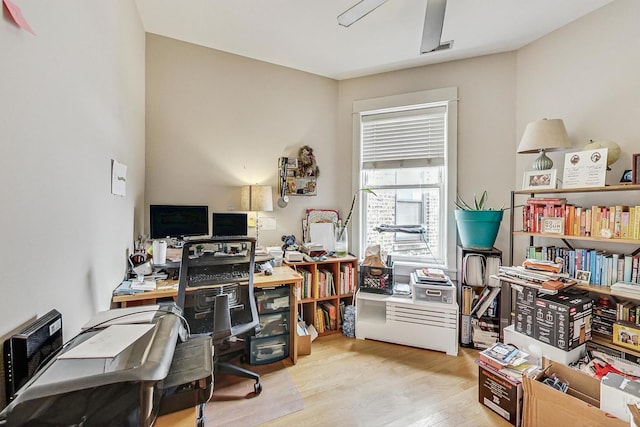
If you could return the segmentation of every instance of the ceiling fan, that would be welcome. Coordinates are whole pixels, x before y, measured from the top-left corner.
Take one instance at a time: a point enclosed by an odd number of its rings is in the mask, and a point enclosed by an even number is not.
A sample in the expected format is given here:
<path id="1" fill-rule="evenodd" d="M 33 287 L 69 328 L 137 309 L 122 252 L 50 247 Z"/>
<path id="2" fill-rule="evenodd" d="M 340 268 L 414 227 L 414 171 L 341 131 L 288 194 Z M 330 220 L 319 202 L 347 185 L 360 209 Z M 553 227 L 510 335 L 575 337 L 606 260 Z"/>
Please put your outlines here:
<path id="1" fill-rule="evenodd" d="M 450 48 L 454 42 L 452 41 L 441 43 L 441 37 L 447 0 L 427 0 L 427 4 L 420 53 L 422 54 Z M 338 23 L 343 26 L 348 27 L 373 11 L 386 2 L 388 0 L 362 0 L 338 16 Z"/>

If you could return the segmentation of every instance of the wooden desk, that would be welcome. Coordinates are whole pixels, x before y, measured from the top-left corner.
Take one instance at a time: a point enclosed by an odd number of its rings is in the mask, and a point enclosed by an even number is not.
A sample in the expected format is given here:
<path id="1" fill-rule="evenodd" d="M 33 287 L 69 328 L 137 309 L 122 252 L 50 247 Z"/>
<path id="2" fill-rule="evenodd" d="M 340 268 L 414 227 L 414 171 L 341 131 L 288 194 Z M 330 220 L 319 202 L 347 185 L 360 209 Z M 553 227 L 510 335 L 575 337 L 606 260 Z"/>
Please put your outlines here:
<path id="1" fill-rule="evenodd" d="M 297 363 L 297 335 L 295 326 L 297 323 L 297 308 L 296 285 L 302 281 L 302 276 L 297 272 L 288 266 L 282 266 L 280 267 L 274 267 L 274 275 L 267 275 L 260 273 L 254 274 L 254 287 L 259 288 L 265 288 L 283 285 L 289 286 L 290 316 L 290 341 L 289 346 L 290 354 L 290 358 L 293 363 Z M 118 295 L 112 297 L 112 303 L 117 307 L 122 307 L 151 304 L 155 304 L 158 298 L 177 297 L 178 292 L 177 287 L 175 288 L 151 291 L 147 291 L 131 295 Z M 160 281 L 157 286 L 164 286 L 175 284 L 177 281 Z"/>

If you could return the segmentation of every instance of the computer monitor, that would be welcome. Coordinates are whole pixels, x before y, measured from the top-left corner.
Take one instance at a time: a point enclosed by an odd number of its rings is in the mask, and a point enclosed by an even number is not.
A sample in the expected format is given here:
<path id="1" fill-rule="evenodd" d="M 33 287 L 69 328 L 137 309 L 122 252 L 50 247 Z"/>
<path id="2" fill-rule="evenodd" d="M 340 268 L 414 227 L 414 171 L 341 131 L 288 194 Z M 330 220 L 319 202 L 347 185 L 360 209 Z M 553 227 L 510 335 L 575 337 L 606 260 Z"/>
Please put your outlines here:
<path id="1" fill-rule="evenodd" d="M 204 236 L 209 234 L 208 213 L 208 206 L 182 205 L 150 205 L 150 236 L 153 240 L 167 237 L 180 238 L 191 236 Z"/>
<path id="2" fill-rule="evenodd" d="M 216 213 L 214 212 L 212 216 L 212 237 L 243 236 L 247 236 L 248 230 L 247 213 Z"/>

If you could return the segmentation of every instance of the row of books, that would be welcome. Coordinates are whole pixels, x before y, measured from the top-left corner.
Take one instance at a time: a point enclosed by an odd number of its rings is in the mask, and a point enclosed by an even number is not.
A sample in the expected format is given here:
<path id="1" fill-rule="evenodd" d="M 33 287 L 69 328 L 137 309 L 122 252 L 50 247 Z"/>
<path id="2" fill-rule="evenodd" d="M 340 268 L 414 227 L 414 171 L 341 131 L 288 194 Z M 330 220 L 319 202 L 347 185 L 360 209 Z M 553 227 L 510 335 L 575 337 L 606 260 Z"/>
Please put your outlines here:
<path id="1" fill-rule="evenodd" d="M 336 285 L 333 272 L 327 269 L 318 269 L 314 272 L 308 270 L 300 269 L 299 272 L 302 275 L 303 279 L 296 289 L 296 295 L 299 300 L 310 298 L 321 298 L 329 296 L 336 295 Z M 352 264 L 343 264 L 340 266 L 339 279 L 338 283 L 340 294 L 346 294 L 355 292 L 356 283 L 356 279 L 353 266 Z"/>
<path id="2" fill-rule="evenodd" d="M 329 331 L 333 331 L 338 329 L 339 325 L 338 316 L 338 312 L 335 305 L 329 302 L 321 302 L 316 309 L 315 329 L 321 334 Z"/>
<path id="3" fill-rule="evenodd" d="M 562 273 L 566 273 L 569 277 L 583 280 L 595 285 L 609 286 L 620 281 L 639 283 L 640 278 L 638 272 L 640 265 L 640 255 L 610 253 L 605 251 L 593 249 L 571 249 L 566 247 L 548 246 L 529 246 L 526 251 L 526 258 L 559 262 L 562 266 Z"/>
<path id="4" fill-rule="evenodd" d="M 613 206 L 600 206 L 596 205 L 586 208 L 571 204 L 567 204 L 565 198 L 529 198 L 523 209 L 523 231 L 536 233 L 543 232 L 542 223 L 542 218 L 562 218 L 564 222 L 564 235 L 571 236 L 586 236 L 640 240 L 640 206 L 617 205 Z"/>

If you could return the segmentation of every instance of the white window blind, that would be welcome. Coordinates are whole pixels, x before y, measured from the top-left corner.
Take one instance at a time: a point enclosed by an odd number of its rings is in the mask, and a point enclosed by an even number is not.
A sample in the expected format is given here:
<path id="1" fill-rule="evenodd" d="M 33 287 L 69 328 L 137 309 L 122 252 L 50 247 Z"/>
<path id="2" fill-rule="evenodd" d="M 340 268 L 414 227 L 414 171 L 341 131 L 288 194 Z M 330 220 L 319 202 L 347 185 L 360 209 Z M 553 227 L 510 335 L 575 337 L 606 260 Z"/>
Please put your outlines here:
<path id="1" fill-rule="evenodd" d="M 362 169 L 383 169 L 409 167 L 442 166 L 445 160 L 445 129 L 446 107 L 432 107 L 410 110 L 378 113 L 362 116 Z"/>

